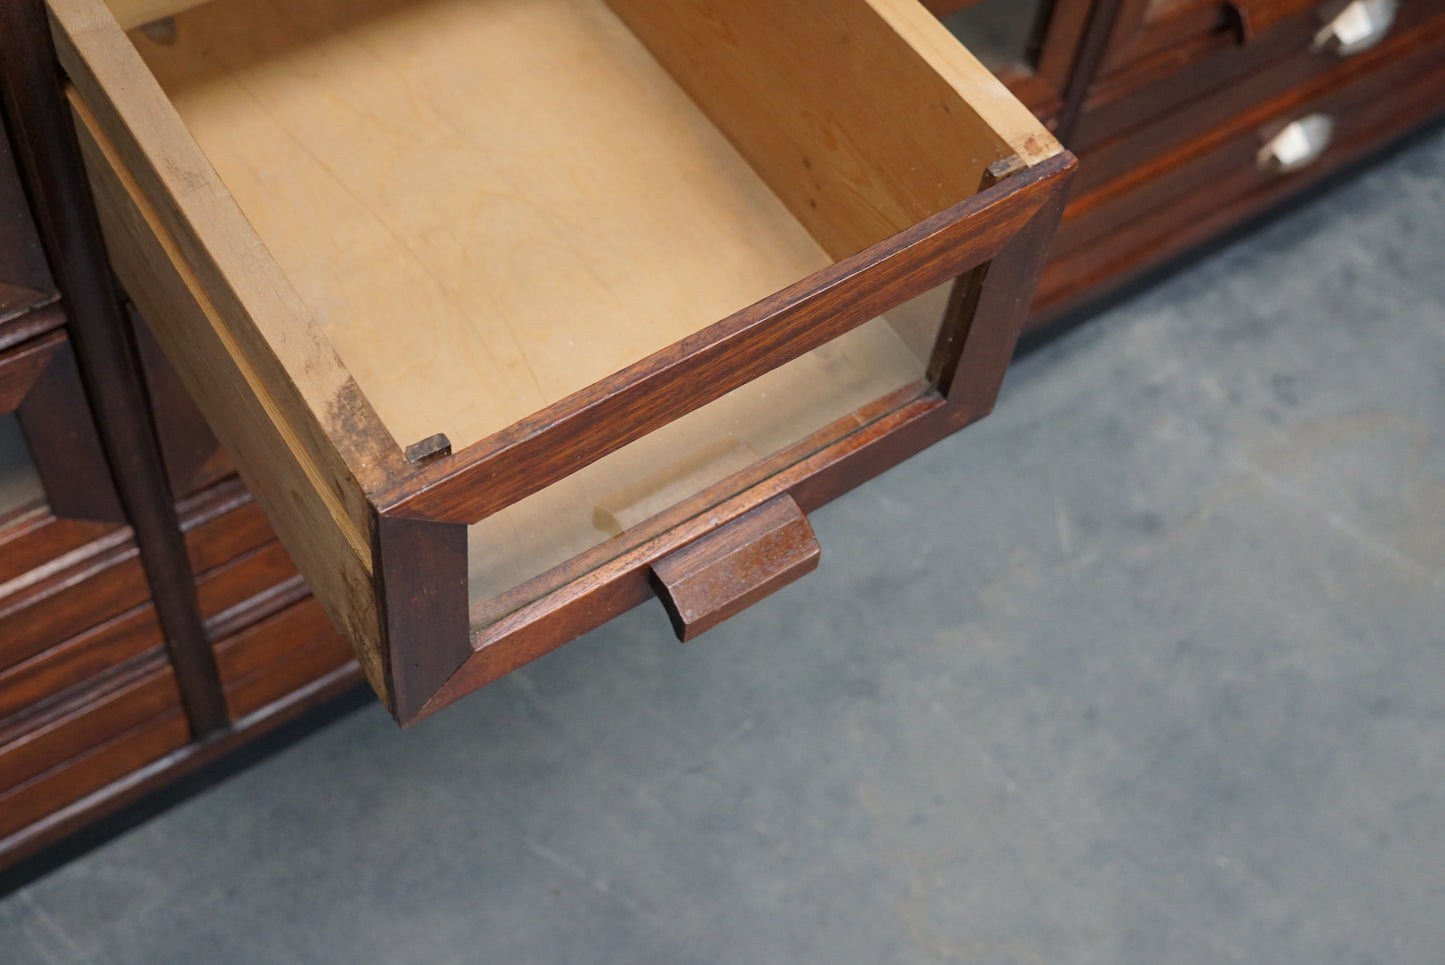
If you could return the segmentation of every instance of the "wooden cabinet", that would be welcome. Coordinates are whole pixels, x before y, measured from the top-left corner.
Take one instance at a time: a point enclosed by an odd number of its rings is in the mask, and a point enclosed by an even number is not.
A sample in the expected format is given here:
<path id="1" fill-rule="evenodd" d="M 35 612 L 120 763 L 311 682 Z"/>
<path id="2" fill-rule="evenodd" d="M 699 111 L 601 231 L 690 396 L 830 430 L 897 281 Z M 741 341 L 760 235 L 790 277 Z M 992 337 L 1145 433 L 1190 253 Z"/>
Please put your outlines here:
<path id="1" fill-rule="evenodd" d="M 827 560 L 806 513 L 989 410 L 1020 329 L 1035 339 L 1082 306 L 1439 115 L 1445 102 L 1445 0 L 925 0 L 611 2 L 538 0 L 497 19 L 494 6 L 391 0 L 265 0 L 108 0 L 53 0 L 19 0 L 0 22 L 0 88 L 9 137 L 0 143 L 0 588 L 0 864 L 12 861 L 366 678 L 402 723 L 417 719 L 656 593 L 686 639 Z"/>
<path id="2" fill-rule="evenodd" d="M 351 641 L 372 685 L 400 722 L 409 723 L 649 597 L 667 558 L 785 493 L 805 510 L 992 408 L 1073 161 L 1023 106 L 917 5 L 888 0 L 788 4 L 536 2 L 515 19 L 485 5 L 388 5 L 389 31 L 356 44 L 374 10 L 342 0 L 309 0 L 305 17 L 281 17 L 264 4 L 219 0 L 177 15 L 162 43 L 108 21 L 99 0 L 52 0 L 60 57 L 113 267 L 213 426 L 323 607 Z"/>

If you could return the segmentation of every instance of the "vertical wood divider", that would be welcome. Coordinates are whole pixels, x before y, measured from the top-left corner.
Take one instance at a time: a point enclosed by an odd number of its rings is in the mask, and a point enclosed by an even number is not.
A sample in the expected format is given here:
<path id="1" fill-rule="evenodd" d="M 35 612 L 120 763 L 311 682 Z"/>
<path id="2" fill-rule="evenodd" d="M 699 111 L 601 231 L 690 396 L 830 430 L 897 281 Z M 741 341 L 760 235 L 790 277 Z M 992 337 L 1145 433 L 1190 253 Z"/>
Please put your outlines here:
<path id="1" fill-rule="evenodd" d="M 0 21 L 0 100 L 14 141 L 15 155 L 65 307 L 77 361 L 105 452 L 140 553 L 193 734 L 200 738 L 226 729 L 229 724 L 216 665 L 199 609 L 193 576 L 163 466 L 134 347 L 125 329 L 68 109 L 62 96 L 44 0 L 10 0 Z"/>

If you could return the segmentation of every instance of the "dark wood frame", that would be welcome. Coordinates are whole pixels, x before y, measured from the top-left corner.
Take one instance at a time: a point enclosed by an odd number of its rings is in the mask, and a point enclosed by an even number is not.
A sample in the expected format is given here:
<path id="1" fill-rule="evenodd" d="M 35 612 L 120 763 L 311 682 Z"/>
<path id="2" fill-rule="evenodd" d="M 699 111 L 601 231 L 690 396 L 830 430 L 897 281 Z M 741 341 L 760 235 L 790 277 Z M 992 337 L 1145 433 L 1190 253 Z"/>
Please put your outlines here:
<path id="1" fill-rule="evenodd" d="M 70 343 L 63 332 L 53 332 L 0 355 L 0 414 L 15 413 L 46 495 L 46 510 L 56 518 L 122 524 L 125 520 L 98 437 L 92 423 Z"/>
<path id="2" fill-rule="evenodd" d="M 61 93 L 48 16 L 41 0 L 14 0 L 0 19 L 0 109 L 15 141 L 16 160 L 61 297 L 80 374 L 119 499 L 138 545 L 192 732 L 200 736 L 225 729 L 227 720 L 214 658 L 208 646 L 192 589 L 192 577 L 158 445 L 134 347 L 123 325 L 96 214 L 79 157 L 75 131 Z"/>
<path id="3" fill-rule="evenodd" d="M 806 512 L 992 411 L 1077 162 L 1066 152 L 1025 170 L 1012 159 L 995 164 L 979 194 L 676 344 L 488 439 L 422 467 L 374 499 L 375 592 L 381 603 L 387 689 L 397 722 L 408 725 L 649 598 L 651 565 L 779 495 L 790 494 Z M 725 393 L 950 279 L 957 279 L 926 378 L 505 595 L 495 621 L 470 632 L 466 571 L 466 527 Z"/>

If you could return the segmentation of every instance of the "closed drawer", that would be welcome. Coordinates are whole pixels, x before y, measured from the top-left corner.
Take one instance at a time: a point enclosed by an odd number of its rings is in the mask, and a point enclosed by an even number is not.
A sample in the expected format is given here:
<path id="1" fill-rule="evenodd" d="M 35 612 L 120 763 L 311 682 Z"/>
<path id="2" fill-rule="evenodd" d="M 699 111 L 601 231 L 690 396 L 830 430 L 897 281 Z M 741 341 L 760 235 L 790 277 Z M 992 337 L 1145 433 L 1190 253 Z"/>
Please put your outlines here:
<path id="1" fill-rule="evenodd" d="M 47 708 L 0 729 L 0 839 L 12 834 L 186 743 L 189 735 L 171 667 L 158 658 L 118 669 L 105 684 L 59 708 Z"/>
<path id="2" fill-rule="evenodd" d="M 354 659 L 348 641 L 338 633 L 314 598 L 303 594 L 299 600 L 218 642 L 216 646 L 216 658 L 229 712 L 234 721 L 244 718 L 351 663 Z"/>
<path id="3" fill-rule="evenodd" d="M 370 681 L 400 721 L 413 720 L 647 598 L 653 563 L 787 493 L 803 511 L 989 411 L 1074 163 L 1037 121 L 914 0 L 700 0 L 683 4 L 554 0 L 505 5 L 426 0 L 217 1 L 179 13 L 167 28 L 126 34 L 97 0 L 50 0 L 62 65 L 115 269 L 330 617 L 353 644 Z M 158 7 L 112 0 L 122 22 Z"/>
<path id="4" fill-rule="evenodd" d="M 1035 309 L 1041 319 L 1106 282 L 1113 284 L 1204 241 L 1445 110 L 1445 19 L 1437 19 L 1372 51 L 1355 64 L 1269 102 L 1140 169 L 1140 177 L 1085 196 L 1072 206 L 1058 235 L 1058 246 L 1039 287 Z M 1291 122 L 1326 118 L 1329 127 L 1313 154 L 1299 156 L 1297 165 L 1286 170 L 1266 148 Z"/>
<path id="5" fill-rule="evenodd" d="M 1445 0 L 1403 0 L 1396 6 L 1376 0 L 1362 0 L 1374 13 L 1373 18 L 1348 4 L 1325 3 L 1297 11 L 1271 24 L 1249 43 L 1233 41 L 1188 65 L 1138 72 L 1138 76 L 1103 81 L 1094 88 L 1074 136 L 1074 146 L 1087 160 L 1073 189 L 1081 193 L 1124 175 L 1147 160 L 1199 136 L 1266 101 L 1320 77 L 1367 69 L 1362 63 L 1377 61 L 1380 45 L 1391 44 L 1445 13 Z M 1351 47 L 1329 42 L 1331 22 L 1340 24 L 1336 31 L 1357 42 Z"/>

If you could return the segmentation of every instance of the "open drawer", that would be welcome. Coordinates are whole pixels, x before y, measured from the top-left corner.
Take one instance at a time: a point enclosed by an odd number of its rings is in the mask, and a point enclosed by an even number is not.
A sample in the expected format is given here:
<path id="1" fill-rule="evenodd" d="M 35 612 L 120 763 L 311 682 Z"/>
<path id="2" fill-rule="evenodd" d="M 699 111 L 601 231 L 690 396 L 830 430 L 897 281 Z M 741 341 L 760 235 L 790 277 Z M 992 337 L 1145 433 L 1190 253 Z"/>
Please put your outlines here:
<path id="1" fill-rule="evenodd" d="M 803 513 L 990 410 L 1040 270 L 1074 160 L 915 0 L 218 0 L 109 0 L 49 0 L 56 43 L 113 266 L 331 618 L 352 642 L 371 683 L 399 721 L 407 724 L 660 592 L 685 636 L 808 570 L 817 555 Z"/>

